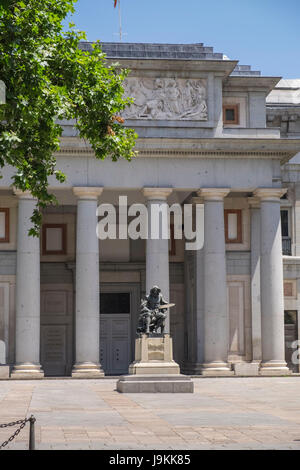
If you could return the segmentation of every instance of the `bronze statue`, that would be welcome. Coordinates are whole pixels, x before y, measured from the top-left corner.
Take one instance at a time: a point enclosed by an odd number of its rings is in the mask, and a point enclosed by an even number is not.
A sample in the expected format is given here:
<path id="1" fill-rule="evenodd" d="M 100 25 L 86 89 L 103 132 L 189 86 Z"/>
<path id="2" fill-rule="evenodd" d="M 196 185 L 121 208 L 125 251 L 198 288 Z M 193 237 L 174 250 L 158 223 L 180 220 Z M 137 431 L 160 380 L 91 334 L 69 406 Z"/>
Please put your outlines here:
<path id="1" fill-rule="evenodd" d="M 175 304 L 170 304 L 166 301 L 164 299 L 158 286 L 153 286 L 151 290 L 150 289 L 150 294 L 145 297 L 147 298 L 141 301 L 140 314 L 137 332 L 149 334 L 150 333 L 158 333 L 158 329 L 160 329 L 160 333 L 164 335 L 165 322 L 167 309 Z"/>

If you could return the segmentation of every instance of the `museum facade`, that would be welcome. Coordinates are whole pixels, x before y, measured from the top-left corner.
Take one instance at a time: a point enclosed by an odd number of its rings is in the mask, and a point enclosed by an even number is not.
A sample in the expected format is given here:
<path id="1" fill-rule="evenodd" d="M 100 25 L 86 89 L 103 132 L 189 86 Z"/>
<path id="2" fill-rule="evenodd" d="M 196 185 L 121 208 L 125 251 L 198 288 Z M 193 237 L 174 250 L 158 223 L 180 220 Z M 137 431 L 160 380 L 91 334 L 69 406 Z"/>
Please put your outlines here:
<path id="1" fill-rule="evenodd" d="M 166 327 L 173 339 L 174 358 L 182 373 L 194 375 L 285 375 L 299 371 L 295 353 L 299 336 L 300 252 L 300 87 L 300 80 L 282 80 L 278 77 L 267 77 L 201 44 L 154 44 L 102 43 L 109 61 L 117 62 L 131 70 L 125 84 L 126 93 L 135 98 L 134 104 L 124 111 L 125 125 L 136 130 L 138 156 L 131 161 L 97 160 L 88 144 L 79 139 L 73 122 L 62 121 L 63 132 L 60 151 L 56 155 L 58 168 L 67 175 L 66 182 L 59 185 L 53 178 L 49 188 L 57 197 L 60 205 L 45 209 L 40 240 L 27 235 L 35 202 L 31 195 L 12 189 L 13 168 L 4 168 L 0 188 L 0 363 L 9 365 L 11 378 L 40 378 L 47 376 L 97 377 L 126 374 L 133 359 L 140 301 L 154 284 L 159 286 L 165 299 L 176 305 L 169 310 Z M 99 240 L 96 235 L 99 204 L 109 204 L 116 208 L 119 234 L 133 216 L 121 214 L 119 197 L 126 197 L 127 205 L 144 204 L 149 210 L 153 206 L 192 205 L 194 213 L 199 209 L 203 217 L 193 230 L 200 231 L 205 243 L 196 249 L 186 249 L 186 240 L 175 238 L 175 218 L 162 215 L 159 220 L 161 230 L 170 222 L 170 239 L 134 239 L 124 236 L 114 239 Z M 82 42 L 81 47 L 88 50 L 92 45 Z"/>

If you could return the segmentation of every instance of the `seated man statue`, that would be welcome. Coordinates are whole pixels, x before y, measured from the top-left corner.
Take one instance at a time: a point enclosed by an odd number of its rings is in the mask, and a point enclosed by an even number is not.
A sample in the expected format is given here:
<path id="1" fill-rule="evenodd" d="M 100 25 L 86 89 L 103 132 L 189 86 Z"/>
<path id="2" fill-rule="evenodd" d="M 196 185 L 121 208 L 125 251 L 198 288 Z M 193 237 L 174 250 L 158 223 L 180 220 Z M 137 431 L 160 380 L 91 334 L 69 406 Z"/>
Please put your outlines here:
<path id="1" fill-rule="evenodd" d="M 139 320 L 139 324 L 137 330 L 138 333 L 144 333 L 148 334 L 153 332 L 157 333 L 159 328 L 162 335 L 164 332 L 164 325 L 166 317 L 166 308 L 161 308 L 161 306 L 169 304 L 163 298 L 160 288 L 154 285 L 150 291 L 150 294 L 146 296 L 146 299 L 141 301 L 141 307 Z"/>

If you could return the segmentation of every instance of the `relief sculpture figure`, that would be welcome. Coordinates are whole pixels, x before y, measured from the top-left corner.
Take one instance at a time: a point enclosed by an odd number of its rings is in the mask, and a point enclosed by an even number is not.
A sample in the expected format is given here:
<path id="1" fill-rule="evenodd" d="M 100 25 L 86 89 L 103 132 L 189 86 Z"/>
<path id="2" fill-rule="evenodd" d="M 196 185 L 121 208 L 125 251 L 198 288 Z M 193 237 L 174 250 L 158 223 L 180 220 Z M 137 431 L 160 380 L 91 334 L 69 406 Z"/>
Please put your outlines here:
<path id="1" fill-rule="evenodd" d="M 172 120 L 207 120 L 207 102 L 206 79 L 190 79 L 158 78 L 154 79 L 146 78 L 129 77 L 124 81 L 125 95 L 133 97 L 134 103 L 126 108 L 123 113 L 123 117 L 129 119 L 149 119 Z"/>

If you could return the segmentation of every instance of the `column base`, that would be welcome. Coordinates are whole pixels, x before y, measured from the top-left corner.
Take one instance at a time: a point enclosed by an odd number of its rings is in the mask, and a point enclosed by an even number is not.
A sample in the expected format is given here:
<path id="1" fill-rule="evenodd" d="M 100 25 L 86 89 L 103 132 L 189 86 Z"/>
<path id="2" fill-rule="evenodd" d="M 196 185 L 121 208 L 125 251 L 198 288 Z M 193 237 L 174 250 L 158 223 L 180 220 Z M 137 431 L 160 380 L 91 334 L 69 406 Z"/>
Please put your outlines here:
<path id="1" fill-rule="evenodd" d="M 9 377 L 9 365 L 0 364 L 0 379 L 8 379 Z"/>
<path id="2" fill-rule="evenodd" d="M 202 363 L 194 362 L 185 362 L 181 368 L 181 372 L 186 375 L 201 375 L 201 374 L 203 367 Z"/>
<path id="3" fill-rule="evenodd" d="M 44 373 L 42 369 L 40 364 L 26 363 L 22 363 L 24 364 L 16 364 L 13 369 L 11 373 L 11 379 L 31 379 L 29 380 L 36 379 L 40 379 L 44 378 Z"/>
<path id="4" fill-rule="evenodd" d="M 100 365 L 100 364 L 93 363 L 89 362 L 84 362 L 86 363 L 79 363 L 74 365 L 72 372 L 72 378 L 80 379 L 83 378 L 100 378 L 105 376 L 104 372 Z"/>
<path id="5" fill-rule="evenodd" d="M 201 374 L 204 376 L 218 377 L 227 376 L 232 376 L 234 375 L 234 371 L 230 369 L 228 363 L 222 362 L 212 362 L 210 363 L 204 363 L 202 366 Z"/>
<path id="6" fill-rule="evenodd" d="M 288 368 L 286 362 L 284 361 L 266 361 L 268 362 L 263 362 L 261 363 L 261 367 L 259 373 L 259 375 L 264 376 L 282 376 L 291 375 L 292 371 Z"/>
<path id="7" fill-rule="evenodd" d="M 247 377 L 258 376 L 259 374 L 259 369 L 260 365 L 259 362 L 247 362 L 243 361 L 245 362 L 238 362 L 233 364 L 233 369 L 236 376 L 243 377 Z"/>

